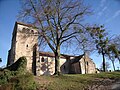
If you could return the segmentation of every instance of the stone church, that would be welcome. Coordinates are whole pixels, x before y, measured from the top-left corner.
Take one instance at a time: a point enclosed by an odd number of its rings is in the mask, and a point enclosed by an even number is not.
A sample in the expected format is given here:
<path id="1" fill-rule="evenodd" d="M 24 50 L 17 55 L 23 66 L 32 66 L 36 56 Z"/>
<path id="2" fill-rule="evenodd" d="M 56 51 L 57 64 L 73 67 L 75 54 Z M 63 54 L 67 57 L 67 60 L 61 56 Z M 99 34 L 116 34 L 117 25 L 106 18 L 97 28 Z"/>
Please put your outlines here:
<path id="1" fill-rule="evenodd" d="M 12 64 L 17 61 L 20 57 L 25 56 L 27 59 L 27 70 L 35 75 L 53 75 L 55 71 L 55 61 L 54 54 L 49 52 L 42 52 L 38 50 L 38 30 L 33 26 L 29 24 L 25 24 L 20 22 L 16 22 L 14 28 L 12 35 L 12 39 L 11 48 L 8 53 L 8 60 L 7 64 L 8 66 Z M 70 55 L 61 54 L 60 60 L 61 72 L 64 74 L 74 73 L 77 74 L 94 73 L 95 73 L 96 69 L 95 63 L 93 61 L 87 54 L 78 56 L 74 56 Z"/>

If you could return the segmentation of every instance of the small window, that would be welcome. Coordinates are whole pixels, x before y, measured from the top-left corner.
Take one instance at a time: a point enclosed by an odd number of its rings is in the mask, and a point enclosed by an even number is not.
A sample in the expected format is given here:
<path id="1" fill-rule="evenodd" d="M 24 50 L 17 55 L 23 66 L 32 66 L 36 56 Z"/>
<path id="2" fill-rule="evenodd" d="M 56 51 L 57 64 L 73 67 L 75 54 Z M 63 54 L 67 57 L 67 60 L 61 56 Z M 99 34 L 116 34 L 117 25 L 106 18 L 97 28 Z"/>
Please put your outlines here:
<path id="1" fill-rule="evenodd" d="M 31 29 L 31 33 L 34 33 L 33 29 L 32 31 Z"/>
<path id="2" fill-rule="evenodd" d="M 25 29 L 26 28 L 21 29 L 24 31 Z"/>
<path id="3" fill-rule="evenodd" d="M 88 65 L 88 62 L 85 63 Z"/>
<path id="4" fill-rule="evenodd" d="M 44 62 L 44 57 L 42 57 L 41 60 L 41 62 Z"/>
<path id="5" fill-rule="evenodd" d="M 28 47 L 28 44 L 25 46 Z"/>
<path id="6" fill-rule="evenodd" d="M 37 61 L 40 62 L 40 60 Z"/>

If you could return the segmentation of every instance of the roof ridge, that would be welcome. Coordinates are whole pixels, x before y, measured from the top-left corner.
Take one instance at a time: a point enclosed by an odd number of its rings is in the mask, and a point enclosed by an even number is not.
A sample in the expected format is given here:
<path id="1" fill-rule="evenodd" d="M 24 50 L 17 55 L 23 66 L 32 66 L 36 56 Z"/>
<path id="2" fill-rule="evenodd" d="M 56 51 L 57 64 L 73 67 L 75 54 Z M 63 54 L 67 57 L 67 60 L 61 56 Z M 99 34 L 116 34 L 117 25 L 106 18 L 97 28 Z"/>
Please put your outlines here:
<path id="1" fill-rule="evenodd" d="M 68 56 L 75 57 L 84 56 L 84 54 L 78 56 L 65 54 L 60 54 L 63 56 Z M 53 54 L 54 56 L 54 53 L 53 52 L 49 52 L 39 51 L 39 53 L 49 54 Z"/>
<path id="2" fill-rule="evenodd" d="M 37 28 L 35 25 L 31 24 L 24 23 L 22 22 L 17 21 L 14 23 L 18 24 L 30 27 Z"/>

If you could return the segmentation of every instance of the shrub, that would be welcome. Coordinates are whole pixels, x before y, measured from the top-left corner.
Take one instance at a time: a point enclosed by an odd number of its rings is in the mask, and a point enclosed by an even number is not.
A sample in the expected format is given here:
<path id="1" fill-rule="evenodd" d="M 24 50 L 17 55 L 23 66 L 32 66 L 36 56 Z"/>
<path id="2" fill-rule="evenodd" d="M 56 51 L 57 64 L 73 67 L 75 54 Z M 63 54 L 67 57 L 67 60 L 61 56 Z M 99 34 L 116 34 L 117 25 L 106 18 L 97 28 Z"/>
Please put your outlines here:
<path id="1" fill-rule="evenodd" d="M 27 60 L 26 57 L 22 56 L 24 57 L 21 57 L 14 63 L 12 65 L 7 67 L 6 69 L 10 70 L 11 71 L 20 71 L 18 72 L 22 73 L 26 71 Z"/>
<path id="2" fill-rule="evenodd" d="M 0 71 L 0 90 L 36 90 L 36 86 L 37 87 L 35 82 L 34 81 L 33 75 L 27 72 L 26 69 L 27 61 L 25 57 L 22 57 L 18 59 L 15 63 L 8 67 Z"/>
<path id="3" fill-rule="evenodd" d="M 29 73 L 28 73 L 24 75 L 19 75 L 11 78 L 10 80 L 9 78 L 9 83 L 12 83 L 14 86 L 15 90 L 36 90 L 36 83 L 34 81 L 33 75 Z"/>

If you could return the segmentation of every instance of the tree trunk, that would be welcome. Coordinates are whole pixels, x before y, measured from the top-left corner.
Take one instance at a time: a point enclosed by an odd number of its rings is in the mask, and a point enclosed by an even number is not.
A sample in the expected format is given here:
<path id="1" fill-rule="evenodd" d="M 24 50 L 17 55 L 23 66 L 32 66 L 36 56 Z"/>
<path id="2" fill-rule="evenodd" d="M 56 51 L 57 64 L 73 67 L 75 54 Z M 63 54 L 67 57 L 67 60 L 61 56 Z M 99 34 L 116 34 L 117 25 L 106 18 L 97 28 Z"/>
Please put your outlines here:
<path id="1" fill-rule="evenodd" d="M 102 51 L 103 61 L 103 71 L 105 72 L 106 71 L 105 66 L 105 55 Z"/>
<path id="2" fill-rule="evenodd" d="M 113 68 L 115 72 L 115 69 L 114 60 L 112 60 Z"/>
<path id="3" fill-rule="evenodd" d="M 57 46 L 57 49 L 55 53 L 55 71 L 54 75 L 60 75 L 60 46 Z"/>
<path id="4" fill-rule="evenodd" d="M 85 60 L 86 62 L 85 58 L 86 60 L 85 53 L 84 51 L 84 63 L 85 73 L 86 75 L 86 63 Z"/>

